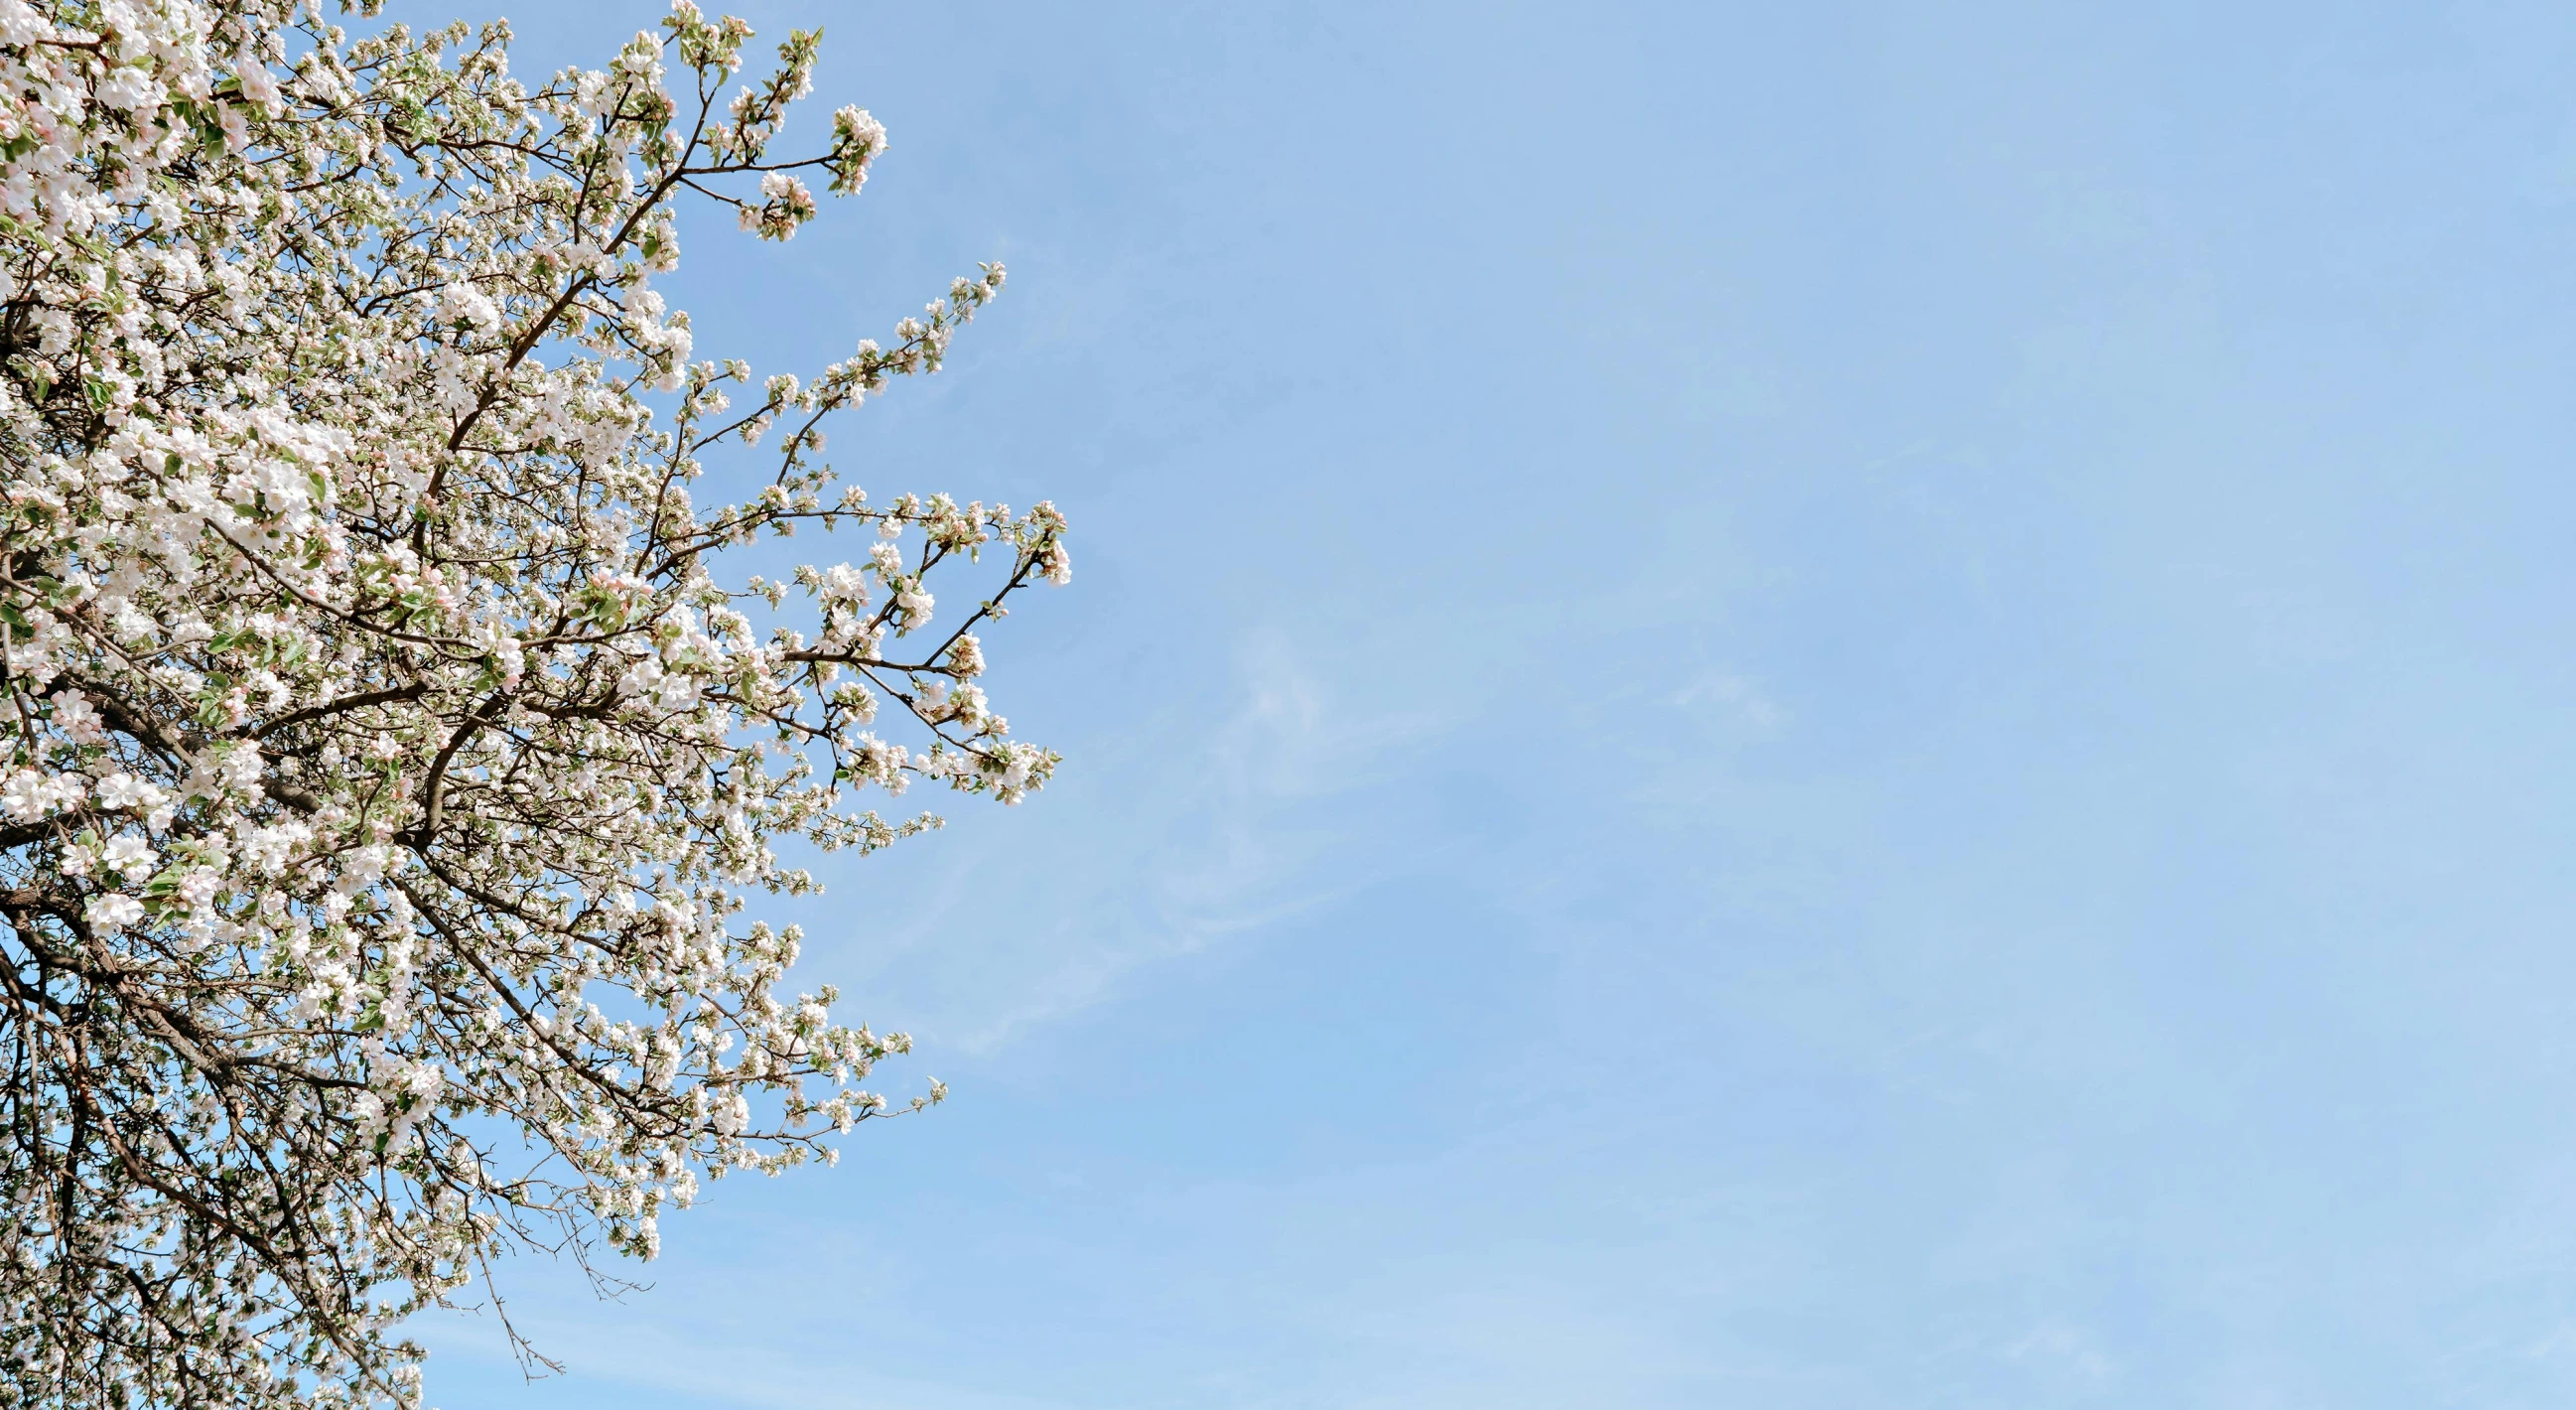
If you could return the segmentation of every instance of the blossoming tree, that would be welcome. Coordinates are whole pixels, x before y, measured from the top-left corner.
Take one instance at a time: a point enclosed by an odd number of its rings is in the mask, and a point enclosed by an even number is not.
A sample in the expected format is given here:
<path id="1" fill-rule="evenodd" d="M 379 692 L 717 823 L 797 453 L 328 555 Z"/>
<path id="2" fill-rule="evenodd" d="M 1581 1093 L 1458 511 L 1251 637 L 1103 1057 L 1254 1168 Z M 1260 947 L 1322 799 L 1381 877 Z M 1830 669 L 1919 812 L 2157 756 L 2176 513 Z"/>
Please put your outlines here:
<path id="1" fill-rule="evenodd" d="M 824 465 L 821 420 L 940 358 L 1004 280 L 993 265 L 809 381 L 694 357 L 689 323 L 650 286 L 678 260 L 674 202 L 713 201 L 761 237 L 784 240 L 816 212 L 808 182 L 856 193 L 887 138 L 867 112 L 843 107 L 803 156 L 778 150 L 788 108 L 808 92 L 817 38 L 792 34 L 767 72 L 737 83 L 750 31 L 682 1 L 604 67 L 526 85 L 508 75 L 505 27 L 344 31 L 302 0 L 0 0 L 0 850 L 0 1405 L 284 1407 L 416 1400 L 419 1356 L 397 1324 L 466 1288 L 512 1245 L 653 1255 L 659 1217 L 725 1171 L 787 1168 L 889 1105 L 857 1084 L 906 1039 L 834 1023 L 832 990 L 785 992 L 800 935 L 751 918 L 751 898 L 814 888 L 774 847 L 871 850 L 936 820 L 886 821 L 867 802 L 916 782 L 1014 802 L 1047 780 L 1056 756 L 1011 738 L 979 688 L 984 630 L 1024 585 L 1069 575 L 1057 511 L 861 493 Z M 720 551 L 804 527 L 867 533 L 860 560 L 769 579 L 718 577 Z M 698 502 L 702 466 L 721 443 L 760 458 L 735 503 Z M 985 600 L 934 616 L 933 585 L 973 561 Z"/>

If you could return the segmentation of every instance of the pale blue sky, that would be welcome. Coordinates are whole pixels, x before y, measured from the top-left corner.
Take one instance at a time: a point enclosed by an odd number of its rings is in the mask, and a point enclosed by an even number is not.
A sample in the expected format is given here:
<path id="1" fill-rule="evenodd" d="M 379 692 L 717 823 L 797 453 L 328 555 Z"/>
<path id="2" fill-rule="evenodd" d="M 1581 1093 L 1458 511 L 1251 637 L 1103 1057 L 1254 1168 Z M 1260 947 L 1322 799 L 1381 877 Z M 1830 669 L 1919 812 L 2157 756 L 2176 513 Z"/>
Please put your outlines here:
<path id="1" fill-rule="evenodd" d="M 943 374 L 843 423 L 833 452 L 869 489 L 1059 501 L 1076 523 L 1077 579 L 988 636 L 1015 729 L 1070 756 L 1042 798 L 837 871 L 804 965 L 878 1028 L 909 1027 L 953 1103 L 855 1139 L 840 1169 L 724 1185 L 667 1233 L 656 1291 L 602 1308 L 533 1266 L 514 1311 L 574 1373 L 524 1390 L 473 1325 L 435 1327 L 432 1399 L 450 1409 L 1349 1407 L 2563 1406 L 2576 1396 L 2576 567 L 2576 14 L 2545 4 L 758 4 L 763 34 L 829 22 L 815 109 L 862 102 L 894 135 L 868 190 L 780 249 L 698 223 L 676 291 L 708 351 L 806 373 L 991 257 L 1013 281 Z M 523 71 L 607 55 L 652 9 L 516 4 Z"/>

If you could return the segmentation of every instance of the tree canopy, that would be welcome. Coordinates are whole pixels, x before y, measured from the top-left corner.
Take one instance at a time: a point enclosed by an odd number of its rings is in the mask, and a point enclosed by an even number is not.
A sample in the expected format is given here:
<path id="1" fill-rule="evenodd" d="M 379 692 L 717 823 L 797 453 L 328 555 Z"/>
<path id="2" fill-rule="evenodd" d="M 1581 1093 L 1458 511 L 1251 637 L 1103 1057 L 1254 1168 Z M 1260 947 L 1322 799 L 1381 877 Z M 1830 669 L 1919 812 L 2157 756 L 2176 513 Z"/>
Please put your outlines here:
<path id="1" fill-rule="evenodd" d="M 697 357 L 689 322 L 652 285 L 679 260 L 676 202 L 711 202 L 759 237 L 784 241 L 817 212 L 812 187 L 856 194 L 888 139 L 868 112 L 845 106 L 800 156 L 779 135 L 815 68 L 818 35 L 794 33 L 748 78 L 749 28 L 681 1 L 605 64 L 525 84 L 508 73 L 506 27 L 417 29 L 275 0 L 0 0 L 0 694 L 0 1405 L 280 1407 L 417 1400 L 419 1354 L 398 1325 L 424 1306 L 459 1297 L 511 1246 L 653 1256 L 659 1220 L 715 1175 L 798 1165 L 858 1122 L 939 1099 L 940 1086 L 895 1103 L 861 1085 L 907 1038 L 835 1021 L 833 989 L 787 990 L 801 935 L 758 916 L 758 898 L 813 891 L 802 851 L 876 848 L 938 821 L 873 810 L 914 783 L 1013 802 L 1047 782 L 1058 756 L 1012 737 L 980 687 L 986 632 L 1025 585 L 1069 577 L 1061 515 L 938 496 L 872 499 L 825 463 L 823 421 L 908 375 L 936 371 L 951 340 L 1004 286 L 993 264 L 808 379 Z M 802 529 L 863 533 L 854 561 L 727 579 L 725 550 Z"/>

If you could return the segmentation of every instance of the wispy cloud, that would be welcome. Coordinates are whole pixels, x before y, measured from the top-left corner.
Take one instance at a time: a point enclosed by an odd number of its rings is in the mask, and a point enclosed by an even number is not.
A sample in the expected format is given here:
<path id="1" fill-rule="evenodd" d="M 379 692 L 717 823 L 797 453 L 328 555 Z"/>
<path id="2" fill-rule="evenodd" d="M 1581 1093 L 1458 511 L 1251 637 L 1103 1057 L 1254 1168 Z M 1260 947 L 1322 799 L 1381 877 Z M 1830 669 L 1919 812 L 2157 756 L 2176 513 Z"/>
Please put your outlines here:
<path id="1" fill-rule="evenodd" d="M 2092 1337 L 2080 1329 L 2052 1321 L 2035 1327 L 2005 1348 L 2005 1355 L 2010 1361 L 2045 1367 L 2087 1384 L 2108 1381 L 2114 1370 L 2111 1362 Z"/>
<path id="2" fill-rule="evenodd" d="M 912 904 L 893 933 L 873 936 L 864 962 L 914 1006 L 901 1016 L 916 1033 L 967 1052 L 988 1053 L 1028 1026 L 1092 1006 L 1136 968 L 1273 926 L 1366 886 L 1404 863 L 1384 844 L 1392 815 L 1382 794 L 1442 732 L 1445 722 L 1427 711 L 1385 708 L 1337 694 L 1284 634 L 1259 634 L 1244 645 L 1224 686 L 1076 757 L 1048 795 L 1006 819 L 957 817 L 955 834 L 932 847 L 866 864 L 918 866 L 926 853 L 944 852 L 928 879 L 911 883 Z M 859 875 L 835 890 L 858 890 Z"/>
<path id="3" fill-rule="evenodd" d="M 1712 710 L 1730 714 L 1756 730 L 1770 730 L 1786 721 L 1786 712 L 1743 676 L 1715 669 L 1703 672 L 1669 694 L 1665 703 L 1677 710 Z"/>

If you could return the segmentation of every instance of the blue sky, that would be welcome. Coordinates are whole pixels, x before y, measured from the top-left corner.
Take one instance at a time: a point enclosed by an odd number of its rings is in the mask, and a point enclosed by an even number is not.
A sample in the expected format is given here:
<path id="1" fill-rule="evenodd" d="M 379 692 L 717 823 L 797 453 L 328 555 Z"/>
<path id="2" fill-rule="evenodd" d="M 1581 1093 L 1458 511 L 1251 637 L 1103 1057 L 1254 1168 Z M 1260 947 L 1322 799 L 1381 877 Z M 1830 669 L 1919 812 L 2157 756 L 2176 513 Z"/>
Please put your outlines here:
<path id="1" fill-rule="evenodd" d="M 943 373 L 842 423 L 833 454 L 868 489 L 1059 501 L 1076 524 L 1076 581 L 988 635 L 1002 709 L 1070 762 L 1041 799 L 834 871 L 803 966 L 878 1028 L 909 1027 L 952 1103 L 861 1134 L 838 1169 L 723 1185 L 667 1231 L 654 1291 L 602 1306 L 544 1265 L 522 1265 L 513 1313 L 573 1374 L 525 1388 L 476 1322 L 433 1325 L 432 1399 L 450 1409 L 1187 1407 L 2562 1406 L 2576 1393 L 2576 741 L 2569 710 L 2576 504 L 2576 16 L 2541 5 L 1105 4 L 755 5 L 763 35 L 829 24 L 815 108 L 864 103 L 894 139 L 866 190 L 782 249 L 697 222 L 674 290 L 707 353 L 808 373 L 991 257 L 1013 280 Z M 651 9 L 567 3 L 515 8 L 523 72 L 605 56 Z"/>

